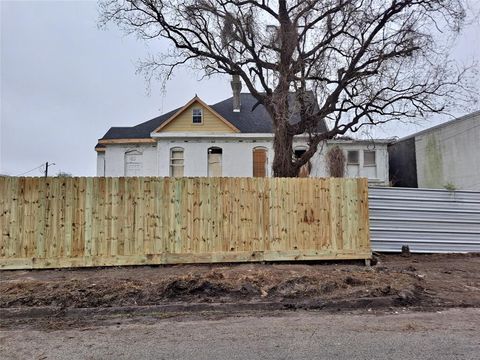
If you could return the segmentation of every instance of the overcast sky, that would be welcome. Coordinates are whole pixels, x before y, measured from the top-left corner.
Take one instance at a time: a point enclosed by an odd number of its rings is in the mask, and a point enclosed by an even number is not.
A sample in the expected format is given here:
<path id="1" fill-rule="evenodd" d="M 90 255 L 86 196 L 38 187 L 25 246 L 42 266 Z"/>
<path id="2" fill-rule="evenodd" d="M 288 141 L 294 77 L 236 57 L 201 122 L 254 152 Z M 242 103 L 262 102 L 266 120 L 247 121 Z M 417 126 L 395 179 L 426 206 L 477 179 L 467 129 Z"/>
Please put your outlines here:
<path id="1" fill-rule="evenodd" d="M 97 25 L 98 15 L 96 1 L 0 1 L 1 24 L 0 151 L 0 174 L 20 175 L 48 161 L 56 164 L 51 170 L 51 174 L 63 171 L 76 175 L 95 176 L 96 162 L 95 143 L 112 126 L 132 126 L 183 105 L 196 94 L 208 103 L 214 103 L 230 96 L 231 92 L 228 78 L 219 77 L 200 81 L 200 74 L 184 71 L 178 72 L 162 92 L 159 85 L 153 86 L 149 95 L 146 91 L 146 83 L 143 77 L 135 74 L 136 62 L 153 50 L 133 37 L 125 37 L 120 30 L 111 25 L 108 30 L 98 30 Z M 478 20 L 466 29 L 455 49 L 455 55 L 460 62 L 467 62 L 475 58 L 480 59 L 480 24 Z M 445 120 L 445 118 L 435 118 L 418 126 L 398 125 L 376 131 L 375 135 L 380 137 L 403 136 Z M 25 175 L 40 176 L 40 168 Z M 155 50 L 161 49 L 165 44 L 157 42 Z"/>

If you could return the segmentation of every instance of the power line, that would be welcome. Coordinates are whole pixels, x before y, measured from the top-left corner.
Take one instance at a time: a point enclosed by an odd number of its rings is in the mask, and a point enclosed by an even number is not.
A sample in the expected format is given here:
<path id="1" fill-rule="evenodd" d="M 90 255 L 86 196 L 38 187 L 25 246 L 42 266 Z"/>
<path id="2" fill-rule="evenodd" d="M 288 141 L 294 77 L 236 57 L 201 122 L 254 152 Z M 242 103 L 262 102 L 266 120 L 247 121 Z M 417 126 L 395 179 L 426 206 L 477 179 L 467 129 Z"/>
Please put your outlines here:
<path id="1" fill-rule="evenodd" d="M 42 163 L 42 164 L 32 169 L 20 174 L 16 175 L 17 176 L 22 176 L 27 174 L 42 167 L 45 167 L 45 170 L 43 170 L 46 178 L 48 175 L 48 171 L 49 167 L 56 165 L 57 164 L 53 163 L 45 162 L 47 163 Z"/>
<path id="2" fill-rule="evenodd" d="M 40 168 L 45 165 L 43 162 L 42 164 L 32 169 L 20 174 L 16 175 L 17 176 L 21 176 L 29 173 L 35 170 Z"/>

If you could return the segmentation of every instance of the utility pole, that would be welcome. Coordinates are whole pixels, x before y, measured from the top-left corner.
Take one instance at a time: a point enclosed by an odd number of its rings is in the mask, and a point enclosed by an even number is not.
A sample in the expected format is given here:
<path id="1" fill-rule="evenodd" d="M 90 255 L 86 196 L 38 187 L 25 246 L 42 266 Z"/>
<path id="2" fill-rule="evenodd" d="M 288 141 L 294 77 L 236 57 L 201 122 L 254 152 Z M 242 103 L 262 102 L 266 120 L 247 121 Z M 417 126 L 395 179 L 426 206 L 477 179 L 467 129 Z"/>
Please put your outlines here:
<path id="1" fill-rule="evenodd" d="M 44 173 L 45 175 L 45 179 L 48 175 L 48 169 L 50 165 L 50 167 L 56 164 L 54 163 L 49 164 L 48 160 L 45 164 L 45 169 Z"/>

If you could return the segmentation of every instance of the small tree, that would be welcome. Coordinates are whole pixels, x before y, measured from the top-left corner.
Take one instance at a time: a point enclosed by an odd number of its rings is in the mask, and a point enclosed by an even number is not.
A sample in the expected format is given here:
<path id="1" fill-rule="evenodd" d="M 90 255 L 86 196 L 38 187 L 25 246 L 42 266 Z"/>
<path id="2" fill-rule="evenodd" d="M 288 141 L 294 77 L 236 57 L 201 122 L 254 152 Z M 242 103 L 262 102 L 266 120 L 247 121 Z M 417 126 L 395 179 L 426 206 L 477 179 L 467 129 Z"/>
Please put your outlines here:
<path id="1" fill-rule="evenodd" d="M 72 174 L 62 171 L 60 171 L 57 173 L 57 177 L 72 177 Z"/>
<path id="2" fill-rule="evenodd" d="M 326 162 L 327 168 L 331 177 L 336 177 L 340 178 L 344 177 L 345 173 L 345 169 L 346 159 L 343 150 L 339 146 L 335 146 L 328 150 L 326 157 Z"/>
<path id="3" fill-rule="evenodd" d="M 451 105 L 469 100 L 468 95 L 474 94 L 467 81 L 467 68 L 460 68 L 449 59 L 451 41 L 465 23 L 465 0 L 195 0 L 100 0 L 101 24 L 115 22 L 126 31 L 147 40 L 162 38 L 167 39 L 171 47 L 143 62 L 140 69 L 151 75 L 159 71 L 167 79 L 177 67 L 187 63 L 207 76 L 221 74 L 239 76 L 258 103 L 264 105 L 273 120 L 274 140 L 273 176 L 294 177 L 315 153 L 320 142 L 348 132 L 354 132 L 366 125 L 375 125 L 394 120 L 414 119 L 427 113 L 444 112 Z M 292 157 L 293 136 L 309 133 L 308 149 L 300 158 Z M 317 131 L 318 122 L 328 120 L 330 129 L 322 134 Z M 293 114 L 300 115 L 292 122 Z M 290 98 L 293 91 L 295 99 Z"/>

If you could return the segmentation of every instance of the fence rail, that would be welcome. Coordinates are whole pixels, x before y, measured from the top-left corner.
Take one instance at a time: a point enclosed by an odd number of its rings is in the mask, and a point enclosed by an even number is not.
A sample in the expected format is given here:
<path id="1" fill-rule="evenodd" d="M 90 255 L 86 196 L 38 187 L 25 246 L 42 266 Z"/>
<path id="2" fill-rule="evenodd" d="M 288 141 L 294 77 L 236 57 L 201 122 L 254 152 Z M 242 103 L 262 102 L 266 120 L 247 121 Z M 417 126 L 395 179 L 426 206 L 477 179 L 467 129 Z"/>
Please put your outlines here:
<path id="1" fill-rule="evenodd" d="M 480 192 L 466 191 L 454 191 L 431 189 L 390 188 L 378 188 L 370 187 L 369 192 L 369 207 L 372 250 L 376 251 L 393 252 L 401 251 L 402 245 L 408 245 L 412 252 L 425 253 L 470 252 L 480 252 Z"/>
<path id="2" fill-rule="evenodd" d="M 369 238 L 367 181 L 363 179 L 307 179 L 232 178 L 26 178 L 2 177 L 0 181 L 0 269 L 152 264 L 237 261 L 263 261 L 321 259 L 365 259 L 371 256 Z"/>

